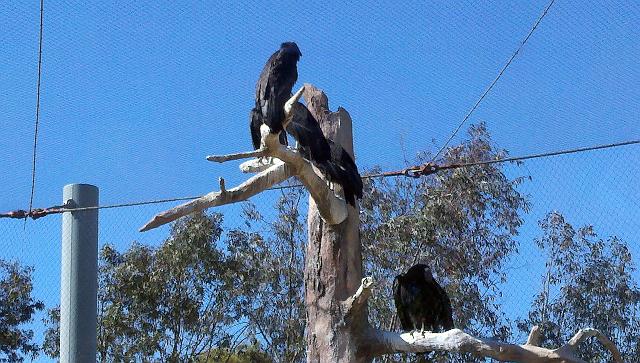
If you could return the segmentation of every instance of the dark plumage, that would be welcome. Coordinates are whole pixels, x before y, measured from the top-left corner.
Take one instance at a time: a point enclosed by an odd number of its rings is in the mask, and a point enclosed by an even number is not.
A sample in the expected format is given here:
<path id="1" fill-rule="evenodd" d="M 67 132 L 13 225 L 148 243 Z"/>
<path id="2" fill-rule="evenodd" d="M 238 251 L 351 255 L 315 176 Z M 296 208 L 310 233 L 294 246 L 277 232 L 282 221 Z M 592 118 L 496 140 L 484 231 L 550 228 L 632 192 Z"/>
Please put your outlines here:
<path id="1" fill-rule="evenodd" d="M 355 197 L 362 198 L 363 184 L 356 165 L 352 157 L 340 145 L 325 137 L 317 121 L 304 105 L 298 102 L 293 104 L 289 119 L 287 120 L 286 130 L 298 143 L 298 148 L 303 157 L 309 160 L 326 176 L 329 181 L 342 185 L 346 202 L 355 207 Z"/>
<path id="2" fill-rule="evenodd" d="M 254 149 L 259 149 L 261 140 L 260 129 L 261 124 L 266 124 L 270 128 L 272 133 L 280 133 L 280 142 L 285 145 L 287 144 L 286 134 L 283 131 L 284 105 L 291 95 L 292 88 L 297 80 L 297 63 L 302 54 L 295 42 L 286 42 L 281 44 L 280 49 L 273 54 L 268 60 L 263 69 L 256 85 L 255 105 L 250 114 L 250 128 Z"/>
<path id="3" fill-rule="evenodd" d="M 412 267 L 404 274 L 398 275 L 394 281 L 394 298 L 397 311 L 403 331 L 421 330 L 422 329 L 434 332 L 440 329 L 449 330 L 454 328 L 450 301 L 445 290 L 435 281 L 428 266 L 424 264 L 417 264 Z"/>
<path id="4" fill-rule="evenodd" d="M 280 144 L 287 145 L 286 134 L 283 129 L 286 122 L 286 131 L 296 139 L 302 155 L 313 163 L 326 176 L 328 180 L 342 185 L 346 201 L 350 204 L 355 206 L 355 197 L 362 198 L 362 181 L 352 157 L 339 145 L 326 138 L 322 132 L 318 123 L 305 106 L 298 102 L 293 103 L 289 118 L 285 121 L 285 115 L 284 106 L 291 96 L 292 87 L 297 80 L 297 63 L 302 54 L 294 42 L 281 43 L 281 48 L 271 56 L 263 68 L 256 86 L 255 105 L 250 114 L 250 128 L 254 149 L 260 148 L 261 139 L 260 126 L 266 124 L 270 129 L 271 133 L 280 133 Z"/>
<path id="5" fill-rule="evenodd" d="M 355 163 L 349 153 L 338 144 L 327 138 L 331 152 L 331 164 L 338 168 L 336 173 L 330 175 L 329 179 L 342 185 L 346 202 L 355 207 L 355 197 L 361 199 L 363 195 L 363 185 L 362 180 Z"/>

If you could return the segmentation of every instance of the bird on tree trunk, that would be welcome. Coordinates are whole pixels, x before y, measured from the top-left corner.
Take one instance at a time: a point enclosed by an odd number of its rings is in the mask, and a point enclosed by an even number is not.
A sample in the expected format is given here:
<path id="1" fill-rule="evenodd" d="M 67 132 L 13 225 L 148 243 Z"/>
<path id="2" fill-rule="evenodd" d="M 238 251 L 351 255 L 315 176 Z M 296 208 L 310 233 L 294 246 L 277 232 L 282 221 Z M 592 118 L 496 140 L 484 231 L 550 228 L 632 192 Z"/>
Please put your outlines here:
<path id="1" fill-rule="evenodd" d="M 313 163 L 325 176 L 329 182 L 340 184 L 343 190 L 345 201 L 355 207 L 355 198 L 362 198 L 363 183 L 356 164 L 350 154 L 339 144 L 325 137 L 318 122 L 308 109 L 298 101 L 291 105 L 291 110 L 285 124 L 285 129 L 297 142 L 297 147 L 302 156 Z"/>

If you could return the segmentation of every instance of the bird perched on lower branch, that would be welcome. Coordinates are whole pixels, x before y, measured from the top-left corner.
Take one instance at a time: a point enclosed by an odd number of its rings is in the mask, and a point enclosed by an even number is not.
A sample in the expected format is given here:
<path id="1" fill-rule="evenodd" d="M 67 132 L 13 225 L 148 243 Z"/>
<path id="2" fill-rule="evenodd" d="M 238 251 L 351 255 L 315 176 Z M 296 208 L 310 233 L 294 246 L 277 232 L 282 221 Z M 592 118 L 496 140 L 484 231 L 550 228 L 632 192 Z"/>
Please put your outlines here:
<path id="1" fill-rule="evenodd" d="M 394 298 L 398 316 L 403 330 L 414 332 L 418 330 L 422 333 L 423 331 L 436 332 L 441 328 L 446 331 L 454 328 L 451 305 L 450 300 L 446 292 L 435 280 L 429 267 L 425 264 L 415 264 L 406 273 L 396 276 L 393 288 Z M 421 361 L 426 359 L 421 357 Z M 423 352 L 427 354 L 431 352 Z"/>
<path id="2" fill-rule="evenodd" d="M 454 327 L 450 300 L 446 292 L 434 279 L 430 269 L 426 264 L 418 264 L 411 267 L 406 273 L 396 276 L 393 289 L 396 308 L 403 331 L 412 331 L 417 330 L 434 332 L 442 328 L 448 331 Z"/>

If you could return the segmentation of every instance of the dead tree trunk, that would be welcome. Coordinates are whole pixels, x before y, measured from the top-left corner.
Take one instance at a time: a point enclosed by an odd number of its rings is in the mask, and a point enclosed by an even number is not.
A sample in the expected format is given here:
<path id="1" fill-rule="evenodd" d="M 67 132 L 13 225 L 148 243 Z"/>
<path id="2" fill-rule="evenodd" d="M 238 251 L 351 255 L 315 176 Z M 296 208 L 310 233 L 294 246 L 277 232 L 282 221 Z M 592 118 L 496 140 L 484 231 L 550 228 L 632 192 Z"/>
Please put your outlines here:
<path id="1" fill-rule="evenodd" d="M 359 228 L 359 209 L 349 206 L 346 220 L 339 224 L 328 224 L 322 218 L 314 200 L 310 196 L 308 218 L 308 240 L 305 258 L 305 298 L 307 313 L 306 338 L 308 362 L 370 362 L 374 357 L 401 352 L 422 352 L 436 350 L 459 352 L 468 352 L 480 357 L 491 357 L 501 361 L 586 363 L 575 356 L 575 346 L 587 337 L 596 336 L 605 347 L 611 351 L 615 362 L 622 362 L 620 354 L 614 344 L 598 331 L 593 329 L 581 329 L 567 344 L 556 349 L 545 349 L 537 346 L 538 327 L 534 327 L 527 343 L 523 345 L 509 344 L 473 337 L 456 328 L 444 333 L 428 333 L 415 336 L 410 333 L 387 332 L 371 327 L 368 321 L 367 300 L 372 295 L 373 279 L 363 277 L 362 258 Z M 347 111 L 341 108 L 334 112 L 330 112 L 326 95 L 312 85 L 306 84 L 304 94 L 308 109 L 318 120 L 325 135 L 338 143 L 353 156 L 352 128 L 351 119 Z"/>
<path id="2" fill-rule="evenodd" d="M 320 215 L 313 198 L 309 197 L 308 240 L 305 259 L 305 298 L 307 310 L 307 325 L 306 334 L 308 362 L 365 362 L 369 360 L 358 349 L 360 336 L 357 332 L 368 331 L 367 311 L 363 308 L 349 315 L 344 301 L 353 295 L 360 286 L 362 278 L 362 261 L 359 231 L 359 212 L 357 208 L 348 207 L 348 215 L 345 221 L 336 225 L 330 225 L 324 222 Z M 338 143 L 353 156 L 352 128 L 351 119 L 346 110 L 339 108 L 336 113 L 329 110 L 327 97 L 323 92 L 310 85 L 305 85 L 304 97 L 311 112 L 319 122 L 326 136 Z"/>

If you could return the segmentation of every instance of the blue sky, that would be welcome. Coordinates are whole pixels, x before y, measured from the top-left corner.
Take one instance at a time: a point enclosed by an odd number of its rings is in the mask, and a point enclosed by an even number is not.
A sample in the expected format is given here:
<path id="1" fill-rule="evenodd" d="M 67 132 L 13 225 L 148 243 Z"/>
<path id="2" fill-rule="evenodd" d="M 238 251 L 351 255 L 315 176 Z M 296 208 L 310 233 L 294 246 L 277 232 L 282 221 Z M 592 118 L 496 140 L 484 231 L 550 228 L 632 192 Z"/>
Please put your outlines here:
<path id="1" fill-rule="evenodd" d="M 329 94 L 331 107 L 343 106 L 353 115 L 356 158 L 361 169 L 380 164 L 385 169 L 403 168 L 404 155 L 411 159 L 418 151 L 434 151 L 443 143 L 519 44 L 548 1 L 483 1 L 398 4 L 394 2 L 277 2 L 61 1 L 45 3 L 41 120 L 34 206 L 43 207 L 59 203 L 63 185 L 76 182 L 99 185 L 103 204 L 203 194 L 217 187 L 216 178 L 225 175 L 228 187 L 245 179 L 235 164 L 217 165 L 204 161 L 204 155 L 249 149 L 248 115 L 258 74 L 269 55 L 285 40 L 295 40 L 304 54 L 299 64 L 299 81 L 313 83 Z M 485 121 L 497 144 L 515 155 L 640 138 L 640 74 L 637 30 L 640 26 L 640 6 L 631 2 L 604 1 L 594 5 L 574 0 L 559 0 L 509 69 L 470 119 L 470 123 Z M 637 181 L 640 146 L 531 162 L 509 172 L 532 175 L 533 180 L 522 188 L 531 195 L 534 207 L 521 232 L 522 257 L 536 254 L 529 241 L 537 232 L 536 221 L 552 208 L 564 212 L 575 224 L 592 223 L 605 234 L 625 235 L 640 257 L 637 239 L 640 186 Z M 0 167 L 1 171 L 0 211 L 28 208 L 37 65 L 38 1 L 6 1 L 0 3 L 0 29 L 5 29 L 0 46 Z M 51 217 L 31 222 L 0 220 L 0 257 L 17 259 L 36 267 L 36 290 L 49 305 L 57 303 L 59 280 L 59 217 Z M 156 243 L 167 229 L 139 235 L 137 228 L 169 204 L 101 212 L 101 242 L 115 242 L 124 248 L 133 240 Z M 255 203 L 269 209 L 277 194 L 261 196 Z M 226 208 L 228 224 L 237 219 L 237 208 Z M 527 289 L 537 288 L 538 278 L 522 278 Z M 526 301 L 531 291 L 522 291 L 511 303 Z M 529 276 L 536 267 L 524 267 Z"/>

